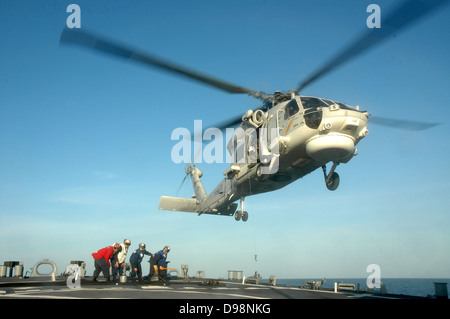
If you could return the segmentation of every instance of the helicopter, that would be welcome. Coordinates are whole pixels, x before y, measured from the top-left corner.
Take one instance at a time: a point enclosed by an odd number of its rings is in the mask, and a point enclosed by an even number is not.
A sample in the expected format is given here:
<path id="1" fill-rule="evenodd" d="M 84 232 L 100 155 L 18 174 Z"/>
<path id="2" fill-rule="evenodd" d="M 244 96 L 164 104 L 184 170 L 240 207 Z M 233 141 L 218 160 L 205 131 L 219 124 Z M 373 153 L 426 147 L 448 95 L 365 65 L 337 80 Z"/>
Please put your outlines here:
<path id="1" fill-rule="evenodd" d="M 223 179 L 208 195 L 201 181 L 203 173 L 193 162 L 186 167 L 182 185 L 187 177 L 191 178 L 194 191 L 192 198 L 161 196 L 159 204 L 160 210 L 208 214 L 223 216 L 233 216 L 238 221 L 248 221 L 248 214 L 244 206 L 245 197 L 277 190 L 321 168 L 323 172 L 325 186 L 332 191 L 338 189 L 340 177 L 336 170 L 339 165 L 347 163 L 357 154 L 356 145 L 369 134 L 368 122 L 398 128 L 412 130 L 421 130 L 430 128 L 439 124 L 383 118 L 374 116 L 356 106 L 351 106 L 328 98 L 314 97 L 300 94 L 303 89 L 332 71 L 372 48 L 413 23 L 421 19 L 447 2 L 447 0 L 434 1 L 406 1 L 383 20 L 381 28 L 366 30 L 295 88 L 286 92 L 277 91 L 271 94 L 249 89 L 193 70 L 149 53 L 144 53 L 80 29 L 63 29 L 60 40 L 60 44 L 73 44 L 135 62 L 194 80 L 232 94 L 246 94 L 262 101 L 261 106 L 255 110 L 250 109 L 243 114 L 214 126 L 220 130 L 238 126 L 228 143 L 227 148 L 233 161 L 225 172 Z"/>
<path id="2" fill-rule="evenodd" d="M 335 170 L 338 165 L 350 161 L 356 154 L 355 145 L 368 134 L 367 123 L 369 114 L 341 103 L 326 99 L 292 94 L 289 98 L 280 92 L 275 92 L 273 104 L 278 103 L 265 112 L 260 109 L 247 111 L 242 117 L 242 122 L 229 141 L 227 148 L 234 161 L 224 173 L 225 177 L 211 193 L 207 195 L 201 182 L 202 171 L 191 163 L 186 169 L 186 175 L 191 177 L 195 193 L 194 199 L 163 196 L 160 200 L 159 209 L 164 210 L 185 211 L 203 214 L 234 215 L 236 220 L 248 221 L 248 213 L 244 208 L 244 197 L 277 190 L 322 167 L 326 186 L 330 190 L 337 190 L 340 178 Z M 326 167 L 327 162 L 333 163 L 329 173 Z M 233 202 L 240 200 L 239 209 Z"/>

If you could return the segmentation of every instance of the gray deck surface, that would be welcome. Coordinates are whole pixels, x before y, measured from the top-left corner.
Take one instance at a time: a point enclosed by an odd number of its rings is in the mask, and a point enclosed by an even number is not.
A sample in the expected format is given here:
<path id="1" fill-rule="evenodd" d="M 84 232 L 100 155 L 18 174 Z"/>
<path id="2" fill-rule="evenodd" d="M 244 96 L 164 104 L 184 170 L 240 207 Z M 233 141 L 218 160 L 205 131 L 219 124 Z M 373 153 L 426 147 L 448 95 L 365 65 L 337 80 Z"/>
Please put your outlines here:
<path id="1" fill-rule="evenodd" d="M 29 279 L 17 280 L 5 278 L 0 283 L 0 299 L 7 298 L 34 298 L 57 299 L 107 299 L 111 298 L 130 299 L 237 299 L 250 300 L 273 299 L 390 299 L 402 298 L 400 296 L 381 296 L 364 293 L 342 292 L 336 292 L 325 290 L 314 290 L 291 286 L 277 286 L 246 284 L 229 281 L 220 281 L 218 285 L 212 284 L 207 280 L 191 280 L 187 282 L 183 280 L 173 280 L 166 284 L 161 282 L 141 283 L 134 284 L 130 283 L 94 283 L 86 279 L 81 280 L 80 288 L 68 288 L 64 280 L 50 281 L 40 281 Z"/>

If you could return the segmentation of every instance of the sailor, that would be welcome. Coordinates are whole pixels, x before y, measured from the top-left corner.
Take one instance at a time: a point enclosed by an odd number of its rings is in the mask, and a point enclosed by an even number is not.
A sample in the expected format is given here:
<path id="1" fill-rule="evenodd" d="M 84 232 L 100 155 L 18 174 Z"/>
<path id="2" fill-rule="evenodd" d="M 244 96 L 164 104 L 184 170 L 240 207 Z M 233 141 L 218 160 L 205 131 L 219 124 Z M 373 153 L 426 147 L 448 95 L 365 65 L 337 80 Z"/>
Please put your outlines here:
<path id="1" fill-rule="evenodd" d="M 135 283 L 135 276 L 137 275 L 140 282 L 142 281 L 142 272 L 141 263 L 144 257 L 144 255 L 153 256 L 151 253 L 146 250 L 146 245 L 143 243 L 139 243 L 139 248 L 132 253 L 130 257 L 131 269 L 131 281 Z"/>
<path id="2" fill-rule="evenodd" d="M 131 245 L 131 241 L 128 239 L 124 239 L 123 243 L 121 244 L 120 244 L 122 248 L 120 252 L 116 254 L 114 259 L 112 262 L 112 272 L 113 280 L 115 281 L 117 273 L 118 272 L 120 277 L 124 274 L 126 270 L 126 266 L 125 262 L 129 246 Z"/>
<path id="3" fill-rule="evenodd" d="M 119 244 L 115 243 L 113 246 L 109 246 L 101 249 L 97 252 L 92 254 L 94 260 L 94 264 L 95 268 L 93 276 L 93 281 L 97 281 L 97 277 L 99 276 L 100 272 L 102 272 L 107 281 L 110 281 L 110 271 L 109 273 L 110 262 L 114 257 L 114 255 L 118 253 L 122 248 Z"/>
<path id="4" fill-rule="evenodd" d="M 170 250 L 170 246 L 166 246 L 162 249 L 164 250 L 159 251 L 153 256 L 150 259 L 150 271 L 148 281 L 150 282 L 152 277 L 155 273 L 159 276 L 159 280 L 165 280 L 166 272 L 166 264 L 167 254 Z"/>

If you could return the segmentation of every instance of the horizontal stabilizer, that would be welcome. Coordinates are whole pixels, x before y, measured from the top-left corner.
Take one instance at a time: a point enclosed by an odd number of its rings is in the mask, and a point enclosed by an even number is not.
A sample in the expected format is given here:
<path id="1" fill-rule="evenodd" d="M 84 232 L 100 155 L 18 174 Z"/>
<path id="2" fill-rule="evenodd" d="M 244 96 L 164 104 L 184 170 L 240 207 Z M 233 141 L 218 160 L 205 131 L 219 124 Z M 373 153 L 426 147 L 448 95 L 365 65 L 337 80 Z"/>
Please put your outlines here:
<path id="1" fill-rule="evenodd" d="M 159 208 L 159 210 L 173 211 L 184 212 L 197 212 L 198 205 L 196 199 L 183 198 L 177 197 L 162 196 L 160 199 Z"/>

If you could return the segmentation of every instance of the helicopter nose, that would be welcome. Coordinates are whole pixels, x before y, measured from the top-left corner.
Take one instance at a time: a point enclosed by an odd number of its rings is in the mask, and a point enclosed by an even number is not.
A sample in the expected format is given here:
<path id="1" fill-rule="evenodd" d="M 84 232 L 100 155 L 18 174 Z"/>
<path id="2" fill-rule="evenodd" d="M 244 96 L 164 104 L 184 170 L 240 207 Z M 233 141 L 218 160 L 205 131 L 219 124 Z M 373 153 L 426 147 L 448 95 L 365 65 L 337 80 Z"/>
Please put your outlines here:
<path id="1" fill-rule="evenodd" d="M 308 156 L 317 161 L 326 162 L 332 161 L 335 162 L 341 162 L 350 156 L 354 154 L 355 150 L 355 146 L 354 139 L 348 135 L 336 133 L 330 133 L 326 135 L 319 135 L 312 138 L 307 142 L 306 147 L 306 151 Z"/>

